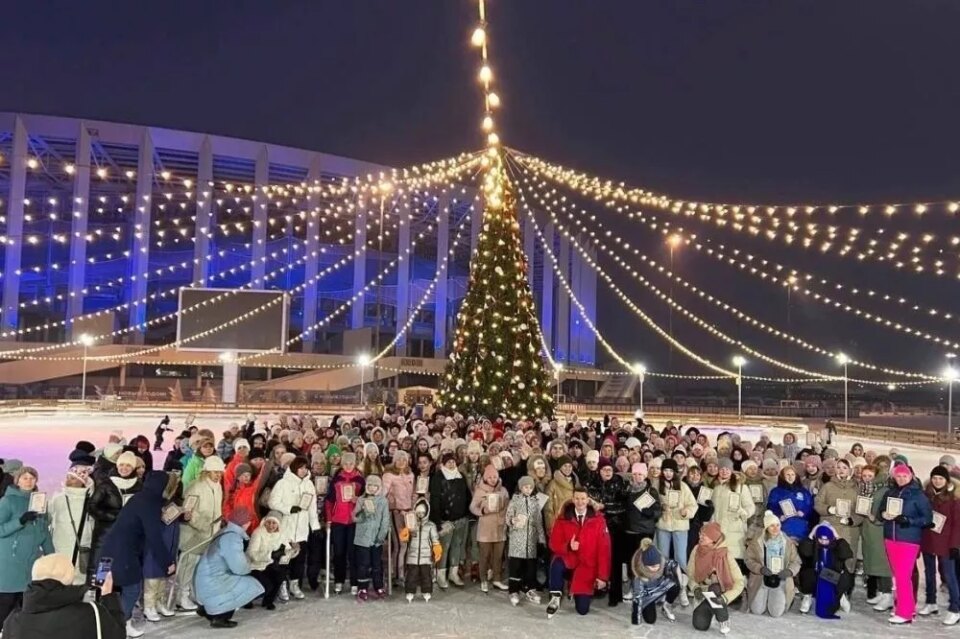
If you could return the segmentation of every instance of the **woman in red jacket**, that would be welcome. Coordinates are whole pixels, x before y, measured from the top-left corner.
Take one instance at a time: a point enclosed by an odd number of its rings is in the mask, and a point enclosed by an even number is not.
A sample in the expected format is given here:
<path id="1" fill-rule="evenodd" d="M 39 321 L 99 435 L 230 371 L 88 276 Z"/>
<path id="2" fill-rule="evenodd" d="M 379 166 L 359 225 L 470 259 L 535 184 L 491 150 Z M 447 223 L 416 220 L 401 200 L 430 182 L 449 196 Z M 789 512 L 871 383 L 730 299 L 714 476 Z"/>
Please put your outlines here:
<path id="1" fill-rule="evenodd" d="M 939 563 L 940 576 L 949 593 L 949 608 L 942 625 L 956 625 L 960 619 L 960 590 L 957 579 L 956 565 L 960 552 L 960 498 L 957 485 L 950 479 L 948 470 L 942 466 L 936 466 L 931 472 L 930 480 L 924 491 L 931 504 L 934 515 L 934 527 L 925 529 L 922 534 L 921 545 L 925 576 L 926 596 L 926 605 L 919 610 L 920 615 L 925 616 L 937 613 L 937 568 Z M 944 518 L 938 527 L 939 517 Z"/>
<path id="2" fill-rule="evenodd" d="M 589 504 L 590 500 L 585 488 L 578 487 L 574 489 L 573 498 L 564 505 L 551 531 L 549 545 L 554 556 L 549 569 L 549 585 L 551 597 L 547 609 L 548 618 L 553 617 L 559 609 L 564 579 L 570 579 L 570 592 L 573 596 L 577 613 L 584 616 L 588 613 L 594 590 L 605 588 L 609 578 L 611 559 L 611 542 L 604 517 Z"/>
<path id="3" fill-rule="evenodd" d="M 351 572 L 351 594 L 356 595 L 359 584 L 353 543 L 356 527 L 353 511 L 358 497 L 363 494 L 365 486 L 364 478 L 356 468 L 357 458 L 353 452 L 347 452 L 342 455 L 341 461 L 342 467 L 332 476 L 325 501 L 326 520 L 331 524 L 331 536 L 334 570 L 335 593 L 340 594 L 347 572 L 348 562 Z"/>

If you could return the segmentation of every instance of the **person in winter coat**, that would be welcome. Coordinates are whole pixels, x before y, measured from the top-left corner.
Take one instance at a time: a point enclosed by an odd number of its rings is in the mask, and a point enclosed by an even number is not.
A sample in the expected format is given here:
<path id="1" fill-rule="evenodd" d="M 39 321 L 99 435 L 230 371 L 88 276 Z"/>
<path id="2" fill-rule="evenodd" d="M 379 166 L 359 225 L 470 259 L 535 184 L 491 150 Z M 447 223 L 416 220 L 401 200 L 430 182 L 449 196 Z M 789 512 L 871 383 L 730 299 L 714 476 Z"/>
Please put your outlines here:
<path id="1" fill-rule="evenodd" d="M 51 554 L 37 559 L 32 566 L 32 580 L 24 593 L 22 607 L 10 614 L 3 626 L 3 636 L 7 639 L 35 639 L 60 637 L 74 639 L 125 639 L 127 635 L 119 595 L 113 592 L 113 576 L 109 574 L 100 589 L 99 601 L 87 603 L 83 600 L 88 587 L 81 585 L 73 585 L 75 570 L 70 557 L 62 554 Z"/>
<path id="2" fill-rule="evenodd" d="M 546 546 L 546 540 L 541 509 L 535 494 L 536 486 L 534 480 L 528 476 L 523 476 L 518 481 L 518 491 L 514 495 L 506 509 L 506 521 L 508 529 L 508 582 L 511 604 L 515 606 L 520 603 L 520 593 L 525 592 L 527 601 L 534 604 L 541 604 L 541 599 L 536 590 L 537 582 L 537 561 L 539 546 Z"/>
<path id="3" fill-rule="evenodd" d="M 356 528 L 353 512 L 357 498 L 364 492 L 364 478 L 356 467 L 356 455 L 350 452 L 342 454 L 341 461 L 342 467 L 332 476 L 325 501 L 325 519 L 331 526 L 330 530 L 333 558 L 335 593 L 341 593 L 349 564 L 351 573 L 351 594 L 356 595 L 360 586 L 357 580 L 356 557 L 354 550 L 354 539 Z"/>
<path id="4" fill-rule="evenodd" d="M 53 553 L 53 546 L 47 522 L 47 515 L 29 511 L 30 494 L 36 491 L 38 472 L 31 467 L 23 466 L 15 473 L 14 482 L 0 499 L 0 581 L 0 632 L 3 631 L 4 618 L 20 604 L 31 579 L 31 570 L 35 560 L 40 556 Z"/>
<path id="5" fill-rule="evenodd" d="M 94 522 L 94 526 L 91 542 L 91 559 L 88 569 L 92 571 L 99 561 L 102 542 L 106 534 L 116 520 L 125 503 L 140 490 L 142 483 L 136 474 L 136 457 L 130 452 L 123 453 L 116 457 L 116 464 L 110 463 L 106 457 L 106 448 L 104 454 L 99 460 L 94 472 L 94 487 L 88 503 L 88 511 Z"/>
<path id="6" fill-rule="evenodd" d="M 168 594 L 167 589 L 168 573 L 168 564 L 164 564 L 165 557 L 156 557 L 149 546 L 145 550 L 143 566 L 143 608 L 144 616 L 148 621 L 157 622 L 163 617 L 171 617 L 175 615 L 175 611 L 167 606 Z M 166 473 L 167 481 L 162 497 L 162 509 L 172 507 L 183 508 L 182 487 L 177 473 Z M 181 516 L 168 522 L 162 520 L 161 538 L 171 557 L 176 558 L 179 546 Z"/>
<path id="7" fill-rule="evenodd" d="M 249 465 L 249 458 L 251 447 L 247 439 L 241 438 L 237 438 L 232 442 L 233 450 L 233 454 L 226 464 L 223 483 L 224 489 L 224 501 L 228 502 L 232 493 L 235 489 L 237 485 L 237 470 L 240 465 L 245 464 Z"/>
<path id="8" fill-rule="evenodd" d="M 400 532 L 401 541 L 407 545 L 405 579 L 405 596 L 408 603 L 413 602 L 418 586 L 425 602 L 429 602 L 432 596 L 432 566 L 440 561 L 443 550 L 436 525 L 430 518 L 430 505 L 426 499 L 421 498 L 414 504 L 413 514 L 414 522 L 406 521 Z M 405 525 L 411 522 L 412 526 Z"/>
<path id="9" fill-rule="evenodd" d="M 824 475 L 822 469 L 822 461 L 819 455 L 807 455 L 800 464 L 802 470 L 801 483 L 811 494 L 815 498 L 824 482 Z"/>
<path id="10" fill-rule="evenodd" d="M 942 521 L 939 527 L 925 528 L 922 533 L 921 546 L 924 567 L 926 604 L 918 613 L 922 616 L 937 614 L 937 568 L 949 595 L 948 612 L 943 621 L 943 625 L 956 625 L 960 619 L 960 594 L 957 577 L 957 560 L 960 555 L 960 495 L 957 488 L 958 484 L 951 481 L 948 470 L 942 466 L 936 466 L 931 472 L 929 481 L 924 491 L 933 511 L 934 523 Z"/>
<path id="11" fill-rule="evenodd" d="M 573 596 L 577 613 L 581 615 L 588 614 L 594 590 L 605 588 L 611 576 L 611 542 L 603 516 L 589 504 L 589 497 L 585 489 L 579 487 L 574 489 L 573 497 L 562 509 L 549 536 L 549 547 L 554 556 L 550 564 L 548 579 L 551 598 L 547 607 L 547 616 L 551 619 L 559 610 L 564 581 L 570 579 L 569 593 Z"/>
<path id="12" fill-rule="evenodd" d="M 395 558 L 397 579 L 403 583 L 405 574 L 405 567 L 406 545 L 399 542 L 399 531 L 404 527 L 406 513 L 412 512 L 414 495 L 414 477 L 410 464 L 410 458 L 407 452 L 399 450 L 393 455 L 393 463 L 386 468 L 383 477 L 383 486 L 382 491 L 387 500 L 391 515 L 393 535 L 391 535 L 392 553 Z"/>
<path id="13" fill-rule="evenodd" d="M 695 460 L 688 467 L 686 477 L 682 480 L 690 489 L 697 502 L 697 510 L 694 516 L 690 521 L 690 528 L 688 532 L 687 557 L 691 554 L 694 548 L 699 542 L 699 535 L 703 525 L 712 520 L 714 509 L 712 498 L 712 490 L 702 484 L 702 470 Z M 707 493 L 701 491 L 710 491 L 709 498 L 706 498 Z M 702 493 L 705 498 L 700 498 Z"/>
<path id="14" fill-rule="evenodd" d="M 481 584 L 481 591 L 485 593 L 489 591 L 488 572 L 492 573 L 494 587 L 500 590 L 509 590 L 502 576 L 504 547 L 506 540 L 506 511 L 509 495 L 502 485 L 497 469 L 491 464 L 483 468 L 481 480 L 474 489 L 469 512 L 478 517 L 477 530 L 477 540 L 479 547 L 479 565 Z"/>
<path id="15" fill-rule="evenodd" d="M 246 556 L 251 568 L 251 575 L 260 583 L 264 590 L 262 605 L 266 610 L 274 610 L 277 596 L 286 578 L 285 572 L 278 562 L 285 553 L 286 547 L 283 541 L 280 523 L 283 515 L 276 511 L 270 511 L 253 532 L 246 551 Z"/>
<path id="16" fill-rule="evenodd" d="M 242 526 L 229 521 L 216 535 L 210 543 L 197 565 L 194 577 L 194 589 L 199 605 L 198 614 L 209 620 L 212 628 L 231 628 L 237 626 L 237 622 L 231 620 L 235 611 L 264 593 L 263 587 L 251 574 L 251 567 L 244 552 L 244 542 L 249 539 Z"/>
<path id="17" fill-rule="evenodd" d="M 809 612 L 814 598 L 816 599 L 816 615 L 821 618 L 837 619 L 836 611 L 841 608 L 847 613 L 850 609 L 848 594 L 854 585 L 854 578 L 848 567 L 853 552 L 846 540 L 839 536 L 830 524 L 821 522 L 799 546 L 799 553 L 804 562 L 797 579 L 800 591 L 803 595 L 800 611 L 803 615 Z"/>
<path id="18" fill-rule="evenodd" d="M 225 466 L 220 458 L 214 455 L 208 457 L 204 462 L 203 470 L 197 480 L 184 490 L 185 511 L 180 533 L 180 560 L 177 573 L 177 587 L 179 591 L 179 607 L 188 611 L 196 610 L 197 606 L 191 599 L 191 591 L 195 569 L 204 550 L 205 544 L 216 535 L 220 528 L 223 499 L 221 481 Z M 193 508 L 187 508 L 193 502 Z"/>
<path id="19" fill-rule="evenodd" d="M 632 606 L 631 623 L 638 626 L 641 616 L 645 624 L 656 624 L 658 606 L 668 620 L 675 621 L 676 617 L 672 609 L 672 605 L 683 591 L 682 584 L 684 579 L 677 561 L 667 560 L 650 539 L 644 539 L 631 561 L 632 571 L 636 576 L 632 583 Z"/>
<path id="20" fill-rule="evenodd" d="M 604 515 L 611 541 L 611 570 L 613 575 L 617 577 L 616 568 L 629 561 L 628 550 L 631 546 L 630 540 L 626 539 L 626 509 L 633 506 L 627 503 L 627 483 L 621 475 L 615 473 L 612 465 L 608 459 L 599 463 L 598 472 L 598 481 L 593 487 L 587 487 L 593 506 Z M 613 607 L 624 601 L 622 579 L 613 578 L 608 587 L 608 605 Z"/>
<path id="21" fill-rule="evenodd" d="M 814 498 L 798 479 L 795 469 L 791 466 L 786 466 L 780 471 L 777 487 L 770 492 L 767 502 L 767 509 L 777 516 L 781 522 L 782 531 L 796 543 L 806 538 L 809 533 L 810 523 L 809 518 L 814 509 Z"/>
<path id="22" fill-rule="evenodd" d="M 553 478 L 548 485 L 546 492 L 548 500 L 544 508 L 545 525 L 548 533 L 552 530 L 553 523 L 564 506 L 572 497 L 574 488 L 579 485 L 579 480 L 573 473 L 573 461 L 567 456 L 561 456 L 554 461 L 557 468 L 553 473 Z M 558 449 L 551 447 L 551 452 Z"/>
<path id="23" fill-rule="evenodd" d="M 357 566 L 359 589 L 357 596 L 359 601 L 367 601 L 369 597 L 369 589 L 373 589 L 375 597 L 380 598 L 386 596 L 382 563 L 383 545 L 387 538 L 390 530 L 389 508 L 386 498 L 381 494 L 382 480 L 378 475 L 369 475 L 366 479 L 364 495 L 358 499 L 354 511 L 356 530 L 354 538 L 354 552 L 357 559 Z"/>
<path id="24" fill-rule="evenodd" d="M 443 550 L 439 563 L 437 574 L 437 584 L 442 590 L 449 586 L 447 579 L 448 571 L 459 574 L 459 566 L 463 559 L 467 540 L 470 493 L 465 479 L 457 468 L 455 452 L 446 452 L 441 456 L 439 469 L 431 478 L 429 493 L 430 497 L 430 516 L 433 522 L 438 525 L 441 545 Z"/>
<path id="25" fill-rule="evenodd" d="M 687 538 L 691 519 L 696 515 L 698 504 L 689 487 L 680 480 L 678 465 L 674 459 L 667 459 L 662 462 L 659 489 L 662 508 L 661 515 L 657 523 L 656 538 L 658 548 L 665 556 L 670 557 L 672 548 L 673 556 L 682 570 L 686 571 L 687 561 Z M 685 598 L 681 593 L 681 605 L 685 605 L 683 602 Z"/>
<path id="26" fill-rule="evenodd" d="M 851 549 L 855 550 L 858 546 L 863 517 L 855 512 L 855 508 L 859 489 L 857 482 L 852 478 L 852 469 L 850 463 L 845 459 L 838 459 L 836 463 L 836 474 L 830 481 L 824 484 L 815 499 L 815 508 L 820 517 L 820 521 L 829 523 L 839 535 L 847 541 Z M 847 569 L 854 573 L 855 565 L 851 564 Z M 850 561 L 856 563 L 855 555 Z"/>
<path id="27" fill-rule="evenodd" d="M 735 559 L 742 562 L 746 546 L 747 521 L 754 515 L 756 508 L 749 491 L 743 483 L 742 476 L 733 474 L 732 462 L 725 458 L 719 461 L 718 479 L 713 488 L 713 500 L 715 507 L 713 521 L 719 524 L 724 535 L 728 550 Z M 741 566 L 741 573 L 745 571 L 745 566 Z"/>
<path id="28" fill-rule="evenodd" d="M 54 551 L 71 559 L 76 567 L 74 584 L 79 585 L 85 583 L 89 559 L 89 555 L 94 523 L 88 512 L 88 500 L 90 493 L 88 487 L 90 466 L 75 466 L 71 467 L 67 475 L 63 491 L 54 495 L 49 504 L 47 514 Z"/>
<path id="29" fill-rule="evenodd" d="M 527 474 L 534 480 L 536 488 L 536 492 L 541 493 L 546 495 L 548 486 L 552 479 L 552 474 L 549 470 L 549 466 L 545 456 L 539 453 L 530 455 L 527 461 Z"/>
<path id="30" fill-rule="evenodd" d="M 164 542 L 162 534 L 164 525 L 161 519 L 161 510 L 163 506 L 163 494 L 167 485 L 167 474 L 159 470 L 146 475 L 142 490 L 136 494 L 122 510 L 104 540 L 102 550 L 103 556 L 112 558 L 112 572 L 115 584 L 121 588 L 121 601 L 128 626 L 128 635 L 136 637 L 144 632 L 135 629 L 132 622 L 132 614 L 142 592 L 145 555 L 148 548 L 159 565 L 166 567 L 166 575 L 175 573 L 175 556 Z"/>
<path id="31" fill-rule="evenodd" d="M 692 619 L 693 626 L 696 630 L 707 631 L 715 617 L 720 631 L 724 636 L 730 632 L 729 609 L 730 603 L 739 598 L 744 589 L 744 578 L 738 563 L 727 545 L 722 529 L 717 522 L 709 522 L 702 527 L 698 543 L 688 561 L 689 587 L 698 603 L 693 612 Z"/>
<path id="32" fill-rule="evenodd" d="M 763 518 L 765 526 L 763 535 L 752 540 L 746 549 L 745 562 L 749 572 L 747 583 L 747 599 L 750 611 L 754 614 L 761 615 L 766 613 L 773 617 L 781 617 L 790 605 L 795 595 L 794 577 L 800 573 L 801 563 L 795 542 L 782 531 L 780 519 L 770 511 L 765 511 Z"/>
<path id="33" fill-rule="evenodd" d="M 887 559 L 883 533 L 883 521 L 880 515 L 888 488 L 887 478 L 878 476 L 878 469 L 871 464 L 862 468 L 859 483 L 858 497 L 865 497 L 871 500 L 870 514 L 866 517 L 861 528 L 861 550 L 863 558 L 863 572 L 866 577 L 867 603 L 879 612 L 890 610 L 893 605 L 890 565 Z"/>
<path id="34" fill-rule="evenodd" d="M 188 489 L 193 482 L 197 480 L 204 467 L 204 463 L 207 458 L 216 456 L 216 450 L 215 443 L 212 437 L 203 437 L 198 435 L 191 438 L 191 441 L 195 439 L 196 446 L 193 454 L 189 459 L 183 471 L 182 480 L 184 490 Z"/>
<path id="35" fill-rule="evenodd" d="M 895 485 L 886 494 L 881 517 L 884 521 L 884 535 L 886 552 L 895 584 L 912 584 L 912 576 L 920 550 L 923 530 L 932 524 L 932 509 L 929 501 L 920 488 L 915 485 L 912 471 L 905 463 L 893 467 L 891 472 Z M 897 587 L 895 597 L 894 614 L 888 621 L 894 625 L 911 624 L 915 610 L 915 597 L 913 587 Z M 892 499 L 900 499 L 898 514 Z"/>
<path id="36" fill-rule="evenodd" d="M 281 480 L 273 487 L 269 499 L 270 510 L 282 513 L 281 532 L 283 543 L 297 551 L 290 563 L 288 572 L 289 580 L 288 591 L 281 585 L 280 601 L 288 600 L 288 594 L 296 599 L 305 599 L 301 586 L 308 553 L 307 544 L 311 531 L 319 530 L 320 526 L 317 510 L 317 499 L 314 483 L 310 477 L 308 462 L 305 457 L 297 456 L 289 465 Z"/>

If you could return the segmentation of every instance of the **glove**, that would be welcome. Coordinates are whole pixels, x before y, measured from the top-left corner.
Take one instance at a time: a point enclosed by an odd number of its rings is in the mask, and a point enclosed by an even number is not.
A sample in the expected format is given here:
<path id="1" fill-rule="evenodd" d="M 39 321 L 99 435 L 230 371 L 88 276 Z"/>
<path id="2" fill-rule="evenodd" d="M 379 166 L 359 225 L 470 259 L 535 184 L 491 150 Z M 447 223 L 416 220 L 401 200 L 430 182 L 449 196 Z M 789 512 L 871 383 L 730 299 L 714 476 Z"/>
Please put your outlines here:
<path id="1" fill-rule="evenodd" d="M 829 508 L 828 506 L 828 514 L 831 515 L 835 515 L 836 513 L 836 509 L 834 506 L 830 506 Z"/>
<path id="2" fill-rule="evenodd" d="M 764 566 L 761 569 L 761 575 L 765 577 L 773 576 L 774 573 L 768 568 L 768 567 Z"/>
<path id="3" fill-rule="evenodd" d="M 301 509 L 299 505 L 297 505 L 290 508 L 290 514 L 296 514 L 301 512 Z"/>
<path id="4" fill-rule="evenodd" d="M 951 548 L 949 554 L 950 558 L 954 560 L 956 560 L 960 559 L 960 548 Z"/>
<path id="5" fill-rule="evenodd" d="M 31 511 L 26 511 L 20 516 L 19 521 L 21 525 L 25 525 L 29 522 L 31 522 L 37 519 L 39 515 L 39 513 Z"/>
<path id="6" fill-rule="evenodd" d="M 904 515 L 899 515 L 895 520 L 896 523 L 903 527 L 909 527 L 910 525 L 909 519 Z"/>
<path id="7" fill-rule="evenodd" d="M 399 530 L 398 537 L 400 542 L 405 543 L 409 542 L 410 536 L 410 530 L 405 527 Z"/>
<path id="8" fill-rule="evenodd" d="M 434 563 L 439 563 L 442 556 L 442 546 L 438 543 L 434 543 L 432 546 L 432 551 Z"/>
<path id="9" fill-rule="evenodd" d="M 779 574 L 780 579 L 785 580 L 793 578 L 791 572 L 787 569 L 783 569 Z"/>

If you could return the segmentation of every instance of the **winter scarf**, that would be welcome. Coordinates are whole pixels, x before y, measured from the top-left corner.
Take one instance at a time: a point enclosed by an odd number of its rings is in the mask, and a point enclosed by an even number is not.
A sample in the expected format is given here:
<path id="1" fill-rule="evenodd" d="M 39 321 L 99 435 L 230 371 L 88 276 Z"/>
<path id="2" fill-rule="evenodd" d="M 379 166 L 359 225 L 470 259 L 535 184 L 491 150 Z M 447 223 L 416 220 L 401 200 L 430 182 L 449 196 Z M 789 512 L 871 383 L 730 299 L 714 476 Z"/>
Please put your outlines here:
<path id="1" fill-rule="evenodd" d="M 702 527 L 701 534 L 706 536 L 714 542 L 712 546 L 708 548 L 699 543 L 695 549 L 696 555 L 696 569 L 693 578 L 696 583 L 703 584 L 715 573 L 722 589 L 727 592 L 734 586 L 734 579 L 729 568 L 728 548 L 720 545 L 724 538 L 719 525 L 715 522 L 709 522 Z"/>
<path id="2" fill-rule="evenodd" d="M 446 468 L 445 466 L 441 466 L 440 469 L 445 479 L 449 481 L 462 478 L 461 473 L 456 469 L 451 470 Z"/>
<path id="3" fill-rule="evenodd" d="M 765 543 L 765 564 L 768 568 L 771 564 L 771 558 L 776 557 L 783 559 L 782 565 L 785 567 L 785 549 L 786 543 L 784 534 L 781 532 L 775 536 L 768 538 Z"/>

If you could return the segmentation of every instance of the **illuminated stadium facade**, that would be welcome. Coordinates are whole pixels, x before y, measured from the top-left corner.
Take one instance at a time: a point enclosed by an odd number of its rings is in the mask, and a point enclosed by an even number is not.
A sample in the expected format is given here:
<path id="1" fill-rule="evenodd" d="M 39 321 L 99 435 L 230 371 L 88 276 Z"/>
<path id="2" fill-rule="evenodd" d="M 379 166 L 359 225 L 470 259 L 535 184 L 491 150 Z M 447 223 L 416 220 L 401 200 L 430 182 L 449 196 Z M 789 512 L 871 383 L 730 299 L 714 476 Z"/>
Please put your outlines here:
<path id="1" fill-rule="evenodd" d="M 439 188 L 385 214 L 383 235 L 379 234 L 381 210 L 355 197 L 352 208 L 296 190 L 308 184 L 337 186 L 344 178 L 389 173 L 389 167 L 318 152 L 208 134 L 53 116 L 0 113 L 0 265 L 2 269 L 2 347 L 9 357 L 0 366 L 0 384 L 14 385 L 44 382 L 78 375 L 79 345 L 55 348 L 85 332 L 103 336 L 89 349 L 92 358 L 175 341 L 177 295 L 167 293 L 185 287 L 292 289 L 288 331 L 291 337 L 320 322 L 322 326 L 291 345 L 288 352 L 243 369 L 242 379 L 278 382 L 290 372 L 335 365 L 393 339 L 399 327 L 410 327 L 396 342 L 395 356 L 434 375 L 442 368 L 459 302 L 465 291 L 471 253 L 480 229 L 479 215 L 470 216 L 476 195 L 473 188 Z M 534 244 L 531 228 L 524 227 L 524 242 L 544 334 L 558 362 L 589 369 L 595 362 L 595 339 Z M 120 374 L 118 385 L 128 385 L 127 377 L 142 379 L 163 376 L 202 377 L 202 364 L 211 356 L 168 349 L 154 359 L 137 358 L 122 366 L 116 361 L 90 360 L 90 371 L 103 379 Z M 553 237 L 564 280 L 570 282 L 592 320 L 596 319 L 596 276 L 562 237 Z M 447 248 L 455 248 L 428 301 L 411 317 L 417 302 L 433 282 Z M 411 254 L 376 283 L 376 275 L 406 250 Z M 392 385 L 427 382 L 415 370 Z M 373 281 L 346 311 L 322 321 Z M 347 378 L 325 384 L 327 391 L 354 386 Z M 340 259 L 362 255 L 342 268 L 332 268 Z"/>

